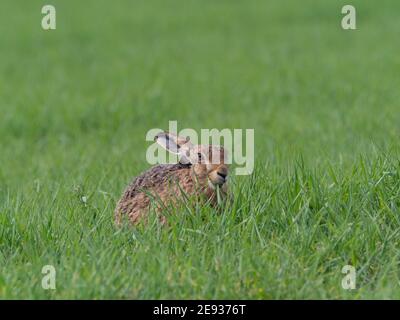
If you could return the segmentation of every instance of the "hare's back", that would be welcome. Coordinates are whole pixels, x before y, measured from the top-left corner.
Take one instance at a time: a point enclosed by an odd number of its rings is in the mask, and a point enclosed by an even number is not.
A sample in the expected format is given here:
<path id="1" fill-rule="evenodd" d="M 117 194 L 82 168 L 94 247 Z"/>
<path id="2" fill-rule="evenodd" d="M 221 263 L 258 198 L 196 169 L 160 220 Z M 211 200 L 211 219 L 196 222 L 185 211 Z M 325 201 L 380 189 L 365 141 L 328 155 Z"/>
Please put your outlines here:
<path id="1" fill-rule="evenodd" d="M 143 173 L 139 176 L 134 179 L 127 187 L 123 196 L 125 199 L 134 197 L 138 193 L 142 192 L 147 189 L 151 189 L 165 183 L 169 180 L 176 175 L 181 173 L 180 171 L 189 170 L 190 167 L 188 165 L 180 164 L 161 164 L 153 167 Z"/>

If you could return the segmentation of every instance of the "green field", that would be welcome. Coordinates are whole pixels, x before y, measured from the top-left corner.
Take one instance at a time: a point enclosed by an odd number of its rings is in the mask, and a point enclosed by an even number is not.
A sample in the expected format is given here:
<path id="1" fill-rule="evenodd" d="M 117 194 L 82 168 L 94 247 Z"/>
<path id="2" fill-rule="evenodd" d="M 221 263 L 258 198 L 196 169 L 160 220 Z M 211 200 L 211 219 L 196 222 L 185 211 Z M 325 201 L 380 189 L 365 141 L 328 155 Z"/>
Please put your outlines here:
<path id="1" fill-rule="evenodd" d="M 400 1 L 350 1 L 357 8 L 357 30 L 344 31 L 341 27 L 341 7 L 349 1 L 170 0 L 166 1 L 45 1 L 1 0 L 0 12 L 0 299 L 63 299 L 67 298 L 180 299 L 198 298 L 231 299 L 321 299 L 400 298 L 400 40 Z M 231 177 L 231 190 L 235 200 L 221 212 L 206 206 L 180 208 L 170 217 L 170 227 L 160 227 L 155 216 L 147 226 L 115 228 L 112 211 L 128 181 L 147 168 L 145 133 L 152 128 L 167 128 L 169 120 L 177 120 L 179 128 L 255 129 L 256 167 L 251 176 Z M 57 9 L 57 30 L 43 31 L 41 27 L 41 7 L 49 2 Z M 53 265 L 56 270 L 56 290 L 44 290 L 41 285 L 43 265 Z M 344 265 L 353 265 L 357 272 L 356 290 L 344 290 L 341 285 Z"/>

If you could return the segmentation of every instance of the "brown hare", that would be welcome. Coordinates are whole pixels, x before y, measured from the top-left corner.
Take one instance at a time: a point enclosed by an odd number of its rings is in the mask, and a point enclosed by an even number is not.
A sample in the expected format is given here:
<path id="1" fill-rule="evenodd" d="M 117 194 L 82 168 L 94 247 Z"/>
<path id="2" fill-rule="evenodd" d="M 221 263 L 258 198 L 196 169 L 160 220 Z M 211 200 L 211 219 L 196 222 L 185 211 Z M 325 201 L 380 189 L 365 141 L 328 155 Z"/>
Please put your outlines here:
<path id="1" fill-rule="evenodd" d="M 193 145 L 188 138 L 184 138 L 167 132 L 161 132 L 155 137 L 155 141 L 164 148 L 170 152 L 178 155 L 179 161 L 177 164 L 162 164 L 154 166 L 137 177 L 127 187 L 117 205 L 115 211 L 115 221 L 118 226 L 121 222 L 123 217 L 127 216 L 132 223 L 134 224 L 142 220 L 146 215 L 150 208 L 150 203 L 153 198 L 159 213 L 162 208 L 191 196 L 207 201 L 213 205 L 217 203 L 218 195 L 225 199 L 227 192 L 227 186 L 228 166 L 226 163 L 224 148 L 220 146 L 208 145 Z M 162 222 L 165 222 L 165 217 L 161 216 Z"/>

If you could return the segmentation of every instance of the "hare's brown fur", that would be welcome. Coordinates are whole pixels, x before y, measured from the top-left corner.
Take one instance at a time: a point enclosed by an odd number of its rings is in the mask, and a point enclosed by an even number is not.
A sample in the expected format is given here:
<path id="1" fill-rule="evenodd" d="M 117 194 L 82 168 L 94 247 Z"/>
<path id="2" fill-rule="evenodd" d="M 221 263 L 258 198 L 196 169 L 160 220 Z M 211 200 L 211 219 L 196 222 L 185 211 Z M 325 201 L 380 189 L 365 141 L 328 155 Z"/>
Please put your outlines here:
<path id="1" fill-rule="evenodd" d="M 207 185 L 207 177 L 201 176 L 194 176 L 190 165 L 179 164 L 159 165 L 153 167 L 136 178 L 128 185 L 117 205 L 115 212 L 115 219 L 117 224 L 121 224 L 122 215 L 126 215 L 132 223 L 137 223 L 147 213 L 152 197 L 160 210 L 162 207 L 160 200 L 165 206 L 170 201 L 174 202 L 182 198 L 182 192 L 189 195 L 193 195 L 204 196 L 204 199 L 210 201 L 211 204 L 215 204 L 217 199 L 215 190 Z M 223 194 L 226 191 L 222 190 Z"/>
<path id="2" fill-rule="evenodd" d="M 184 159 L 186 164 L 181 163 L 157 165 L 138 176 L 125 190 L 115 209 L 115 221 L 119 225 L 124 215 L 127 216 L 132 223 L 136 223 L 145 216 L 150 207 L 150 203 L 152 199 L 158 211 L 180 200 L 187 198 L 186 196 L 193 196 L 204 199 L 214 205 L 217 201 L 217 194 L 216 189 L 219 188 L 223 197 L 226 193 L 226 178 L 228 174 L 228 166 L 224 163 L 225 158 L 224 149 L 218 146 L 191 145 L 186 139 L 167 133 L 160 133 L 157 137 L 159 145 L 166 145 L 168 150 L 177 150 L 182 160 Z M 161 220 L 165 222 L 165 217 L 161 216 Z"/>

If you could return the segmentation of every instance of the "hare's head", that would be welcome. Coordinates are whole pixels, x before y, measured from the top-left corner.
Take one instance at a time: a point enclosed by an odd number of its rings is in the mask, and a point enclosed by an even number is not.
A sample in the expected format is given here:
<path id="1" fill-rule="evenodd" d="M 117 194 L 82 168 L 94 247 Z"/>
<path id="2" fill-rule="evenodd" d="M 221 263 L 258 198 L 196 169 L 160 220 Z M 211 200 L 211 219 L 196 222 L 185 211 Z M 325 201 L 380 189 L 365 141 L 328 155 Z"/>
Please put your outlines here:
<path id="1" fill-rule="evenodd" d="M 198 178 L 203 179 L 207 179 L 209 184 L 222 186 L 227 181 L 228 173 L 228 166 L 226 163 L 225 152 L 223 146 L 207 145 L 194 145 L 189 141 L 189 137 L 182 137 L 166 132 L 161 132 L 155 137 L 155 141 L 170 152 L 178 155 L 180 163 L 191 165 L 193 171 Z"/>

